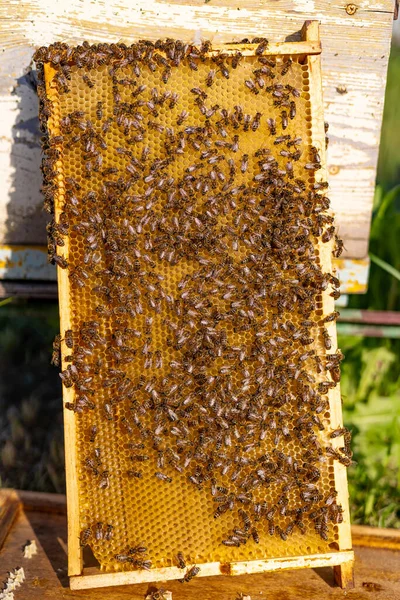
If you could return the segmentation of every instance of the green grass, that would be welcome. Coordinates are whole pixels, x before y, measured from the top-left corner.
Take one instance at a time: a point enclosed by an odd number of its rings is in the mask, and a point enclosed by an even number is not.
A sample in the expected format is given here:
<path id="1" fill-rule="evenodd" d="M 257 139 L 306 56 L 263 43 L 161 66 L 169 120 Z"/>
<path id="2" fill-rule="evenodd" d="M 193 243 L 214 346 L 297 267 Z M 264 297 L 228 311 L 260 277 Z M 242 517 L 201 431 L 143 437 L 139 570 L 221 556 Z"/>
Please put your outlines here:
<path id="1" fill-rule="evenodd" d="M 346 357 L 342 365 L 342 389 L 345 423 L 353 433 L 352 445 L 355 463 L 349 470 L 350 498 L 353 522 L 384 527 L 400 527 L 400 403 L 399 340 L 364 339 L 357 337 L 341 337 L 339 344 Z"/>
<path id="2" fill-rule="evenodd" d="M 387 527 L 400 527 L 400 340 L 352 337 L 341 337 L 339 344 L 346 357 L 342 365 L 342 390 L 344 401 L 344 416 L 346 424 L 353 432 L 353 445 L 355 465 L 349 469 L 350 493 L 353 521 L 364 524 Z M 368 291 L 367 295 L 351 297 L 350 307 L 380 310 L 400 310 L 400 184 L 384 194 L 383 187 L 378 185 L 376 189 L 376 201 L 371 230 L 370 249 L 372 258 Z"/>

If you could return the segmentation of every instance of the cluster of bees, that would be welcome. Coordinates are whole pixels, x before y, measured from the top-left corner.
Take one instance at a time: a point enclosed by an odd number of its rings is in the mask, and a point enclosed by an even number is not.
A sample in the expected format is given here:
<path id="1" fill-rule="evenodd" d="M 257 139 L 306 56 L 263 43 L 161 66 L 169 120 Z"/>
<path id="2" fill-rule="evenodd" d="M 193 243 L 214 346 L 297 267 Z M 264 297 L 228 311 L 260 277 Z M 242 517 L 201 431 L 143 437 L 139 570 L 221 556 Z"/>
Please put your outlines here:
<path id="1" fill-rule="evenodd" d="M 95 445 L 99 428 L 119 428 L 129 443 L 132 465 L 125 475 L 130 480 L 153 477 L 163 485 L 172 485 L 175 474 L 186 474 L 187 483 L 199 489 L 208 488 L 215 504 L 215 520 L 235 511 L 238 525 L 221 541 L 226 546 L 237 547 L 258 542 L 264 533 L 287 540 L 292 533 L 313 530 L 329 541 L 329 528 L 344 520 L 335 489 L 321 492 L 327 463 L 336 460 L 347 466 L 351 461 L 349 433 L 342 427 L 331 432 L 327 423 L 329 390 L 339 383 L 342 353 L 334 348 L 327 326 L 338 314 L 322 315 L 322 293 L 339 296 L 337 277 L 322 270 L 317 247 L 336 238 L 325 184 L 313 176 L 321 167 L 320 151 L 298 135 L 306 102 L 290 76 L 299 66 L 294 58 L 268 56 L 268 40 L 258 38 L 250 60 L 238 51 L 213 51 L 208 41 L 198 47 L 175 40 L 89 46 L 86 42 L 74 49 L 62 43 L 38 50 L 35 57 L 42 80 L 39 90 L 44 137 L 43 186 L 46 207 L 54 215 L 59 161 L 71 151 L 79 157 L 79 173 L 72 175 L 64 163 L 65 201 L 48 226 L 50 260 L 67 270 L 75 303 L 87 289 L 95 300 L 95 310 L 87 319 L 73 320 L 73 328 L 56 340 L 52 362 L 59 364 L 60 343 L 66 343 L 61 376 L 64 386 L 75 388 L 74 400 L 65 406 L 76 414 L 78 429 L 83 415 L 94 415 L 89 431 L 91 451 L 81 460 L 94 485 L 105 491 L 113 478 L 101 449 Z M 77 78 L 93 93 L 93 109 L 90 115 L 82 109 L 61 114 L 57 134 L 47 132 L 47 120 L 54 108 L 44 89 L 43 62 L 57 69 L 54 80 L 60 99 L 70 93 Z M 240 85 L 253 103 L 257 96 L 259 109 L 251 115 L 244 106 L 207 102 L 212 89 L 224 80 L 236 77 L 250 63 Z M 137 568 L 150 569 L 146 546 L 138 545 L 115 555 L 115 561 Z M 191 71 L 195 85 L 187 90 L 185 102 L 168 84 L 179 67 Z M 82 530 L 81 544 L 112 538 L 113 526 L 96 523 Z M 96 89 L 95 70 L 107 68 L 111 80 L 112 108 Z M 119 136 L 112 163 L 107 159 L 111 134 Z M 182 581 L 188 581 L 198 573 L 199 566 L 189 567 Z M 175 562 L 183 570 L 187 566 L 180 551 Z M 344 435 L 343 447 L 331 446 L 332 440 Z M 337 238 L 333 255 L 340 256 L 342 244 Z M 151 88 L 145 82 L 157 76 L 160 84 Z M 156 139 L 161 150 L 156 156 L 150 141 Z M 161 120 L 166 109 L 175 126 Z M 265 501 L 265 490 L 272 491 L 275 502 Z M 157 467 L 153 473 L 146 467 L 155 459 Z M 62 251 L 69 238 L 69 254 Z"/>

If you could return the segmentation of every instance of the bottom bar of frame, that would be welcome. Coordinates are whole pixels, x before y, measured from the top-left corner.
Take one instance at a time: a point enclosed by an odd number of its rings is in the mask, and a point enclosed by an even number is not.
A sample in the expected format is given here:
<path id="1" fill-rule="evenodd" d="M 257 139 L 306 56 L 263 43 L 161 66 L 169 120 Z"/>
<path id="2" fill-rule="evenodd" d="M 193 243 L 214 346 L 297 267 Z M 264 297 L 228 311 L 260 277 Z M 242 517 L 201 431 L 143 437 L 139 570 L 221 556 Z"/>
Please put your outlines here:
<path id="1" fill-rule="evenodd" d="M 354 561 L 354 552 L 349 550 L 331 553 L 279 558 L 223 564 L 218 562 L 202 564 L 197 565 L 201 568 L 198 577 L 225 575 L 238 575 L 303 568 L 331 567 Z M 148 583 L 171 580 L 181 579 L 186 571 L 173 567 L 166 567 L 147 571 L 129 571 L 114 573 L 101 573 L 96 568 L 85 569 L 82 575 L 70 577 L 70 586 L 72 590 L 86 589 L 131 584 Z"/>

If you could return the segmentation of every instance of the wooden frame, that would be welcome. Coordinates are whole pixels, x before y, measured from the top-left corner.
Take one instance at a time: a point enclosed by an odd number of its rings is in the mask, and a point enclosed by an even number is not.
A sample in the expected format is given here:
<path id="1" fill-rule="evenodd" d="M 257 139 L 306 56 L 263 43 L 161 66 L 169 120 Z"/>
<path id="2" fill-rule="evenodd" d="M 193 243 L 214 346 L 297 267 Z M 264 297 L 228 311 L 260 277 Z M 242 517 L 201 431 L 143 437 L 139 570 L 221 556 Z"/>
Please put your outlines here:
<path id="1" fill-rule="evenodd" d="M 183 573 L 176 567 L 157 568 L 150 571 L 128 571 L 113 573 L 101 573 L 96 569 L 84 569 L 79 538 L 80 533 L 77 470 L 78 465 L 75 416 L 73 412 L 64 408 L 64 417 L 68 511 L 68 548 L 70 584 L 72 589 L 81 589 L 133 583 L 170 580 L 180 578 Z M 309 567 L 334 566 L 337 582 L 343 587 L 352 586 L 352 568 L 354 556 L 351 547 L 351 539 L 346 472 L 342 465 L 334 464 L 335 485 L 338 492 L 338 501 L 342 505 L 344 520 L 338 525 L 339 537 L 337 544 L 337 551 L 326 553 L 292 557 L 228 563 L 213 562 L 199 565 L 201 569 L 199 576 L 224 575 L 236 575 L 277 570 Z M 319 150 L 322 165 L 326 165 L 320 58 L 321 47 L 319 39 L 319 27 L 316 21 L 307 21 L 302 29 L 302 41 L 269 45 L 269 54 L 292 55 L 300 55 L 307 63 L 309 74 L 310 95 L 312 99 L 312 144 Z M 71 320 L 69 299 L 70 285 L 67 271 L 58 268 L 61 332 L 71 328 Z M 337 387 L 329 392 L 331 420 L 333 428 L 342 427 L 340 391 Z M 59 187 L 55 202 L 56 216 L 62 205 L 64 200 L 64 188 L 61 160 L 57 163 Z M 332 244 L 320 244 L 321 261 L 328 271 L 332 268 Z M 52 94 L 51 83 L 56 71 L 49 65 L 44 64 L 46 91 L 50 98 Z M 334 306 L 334 299 L 325 294 L 322 307 L 324 314 L 332 313 Z M 53 115 L 48 120 L 49 131 L 54 135 L 59 134 Z M 64 401 L 73 401 L 73 388 L 66 388 L 64 392 Z M 328 327 L 334 346 L 336 342 L 335 323 L 330 323 Z M 224 51 L 232 51 L 243 50 L 240 45 L 224 45 Z M 319 179 L 325 181 L 327 176 L 326 169 L 322 168 L 318 173 Z M 63 248 L 68 256 L 68 238 Z M 66 347 L 62 347 L 62 354 L 68 353 Z M 246 44 L 246 53 L 251 51 Z"/>
<path id="2" fill-rule="evenodd" d="M 324 128 L 321 65 L 317 56 L 307 56 L 310 79 L 310 93 L 314 98 L 314 102 L 311 103 L 312 139 L 314 145 L 320 154 L 323 168 L 316 172 L 316 179 L 320 181 L 327 181 L 326 160 L 326 149 Z M 334 461 L 334 477 L 338 494 L 338 500 L 344 509 L 344 513 L 349 518 L 348 490 L 346 468 L 337 461 Z M 334 566 L 335 581 L 343 588 L 354 587 L 353 562 L 354 558 Z M 343 426 L 340 390 L 338 387 L 329 390 L 329 399 L 331 418 L 331 424 L 334 429 Z M 338 526 L 339 534 L 338 547 L 340 551 L 345 551 L 350 549 L 352 545 L 351 539 L 350 522 L 346 523 L 346 517 L 344 522 Z M 302 34 L 308 39 L 318 39 L 319 35 L 318 23 L 314 21 L 305 23 Z M 319 248 L 321 261 L 329 269 L 332 264 L 332 248 L 327 244 L 320 244 Z M 323 313 L 328 314 L 334 311 L 334 300 L 331 295 L 323 294 Z M 333 347 L 337 347 L 337 341 L 336 326 L 334 322 L 326 323 L 326 328 L 332 340 Z M 339 447 L 340 443 L 337 439 L 335 446 Z"/>

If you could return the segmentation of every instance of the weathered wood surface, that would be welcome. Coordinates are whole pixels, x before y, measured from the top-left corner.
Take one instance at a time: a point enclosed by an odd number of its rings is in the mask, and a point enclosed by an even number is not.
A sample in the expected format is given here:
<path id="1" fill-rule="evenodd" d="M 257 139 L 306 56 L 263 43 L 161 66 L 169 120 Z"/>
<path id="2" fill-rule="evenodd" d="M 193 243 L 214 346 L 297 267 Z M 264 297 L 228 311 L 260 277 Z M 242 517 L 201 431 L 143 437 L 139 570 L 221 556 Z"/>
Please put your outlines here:
<path id="1" fill-rule="evenodd" d="M 11 529 L 21 507 L 21 502 L 17 493 L 11 489 L 9 490 L 4 490 L 0 497 L 0 550 L 3 545 L 6 538 Z"/>
<path id="2" fill-rule="evenodd" d="M 34 76 L 30 70 L 32 55 L 36 47 L 60 40 L 75 44 L 84 41 L 130 42 L 139 38 L 177 37 L 191 41 L 209 38 L 217 44 L 264 34 L 276 42 L 299 39 L 301 26 L 306 19 L 321 20 L 325 111 L 326 119 L 330 124 L 330 141 L 328 160 L 333 205 L 338 217 L 339 231 L 345 242 L 347 257 L 362 258 L 366 256 L 382 114 L 387 65 L 395 0 L 359 0 L 354 14 L 342 3 L 324 0 L 209 0 L 136 0 L 132 3 L 127 0 L 22 0 L 11 2 L 0 0 L 0 25 L 2 52 L 0 72 L 0 176 L 2 183 L 0 190 L 0 241 L 17 244 L 45 243 L 44 218 L 40 193 L 40 152 L 37 119 L 37 100 L 34 89 Z"/>
<path id="3" fill-rule="evenodd" d="M 103 600 L 108 597 L 114 600 L 142 600 L 149 591 L 161 587 L 172 591 L 174 600 L 235 600 L 240 592 L 251 596 L 252 600 L 339 600 L 345 597 L 351 600 L 370 600 L 376 596 L 381 600 L 398 600 L 400 593 L 399 565 L 400 561 L 400 542 L 398 532 L 362 527 L 354 537 L 355 542 L 366 547 L 355 547 L 355 589 L 345 592 L 334 585 L 332 569 L 328 568 L 246 575 L 231 577 L 222 576 L 199 579 L 183 586 L 178 582 L 153 585 L 145 584 L 117 587 L 110 589 L 79 590 L 73 591 L 68 588 L 66 543 L 67 535 L 66 517 L 62 513 L 62 496 L 21 492 L 17 492 L 23 504 L 27 503 L 25 511 L 21 511 L 0 552 L 0 579 L 4 579 L 8 571 L 20 565 L 25 569 L 26 579 L 15 595 L 20 600 L 63 600 L 78 598 L 85 600 Z M 38 554 L 31 559 L 22 558 L 22 548 L 26 541 L 35 539 L 38 547 Z M 381 540 L 381 548 L 370 547 L 369 539 Z M 398 541 L 385 550 L 386 539 Z"/>

